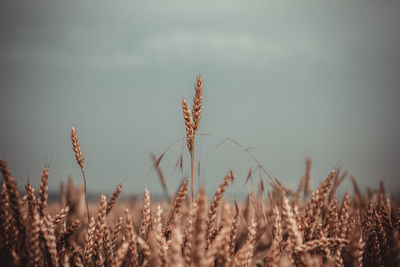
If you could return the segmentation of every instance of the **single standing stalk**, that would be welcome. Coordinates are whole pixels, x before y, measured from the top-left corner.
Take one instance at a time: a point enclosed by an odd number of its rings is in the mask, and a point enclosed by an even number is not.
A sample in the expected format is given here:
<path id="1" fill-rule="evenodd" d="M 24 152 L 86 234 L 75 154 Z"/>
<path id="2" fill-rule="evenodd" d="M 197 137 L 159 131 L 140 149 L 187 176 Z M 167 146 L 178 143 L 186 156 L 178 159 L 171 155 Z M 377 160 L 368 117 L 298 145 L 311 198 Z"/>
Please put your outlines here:
<path id="1" fill-rule="evenodd" d="M 184 118 L 186 131 L 187 145 L 189 152 L 191 156 L 191 177 L 190 198 L 190 202 L 194 201 L 193 200 L 193 191 L 194 169 L 194 143 L 195 135 L 199 127 L 199 122 L 201 117 L 202 107 L 202 101 L 203 87 L 202 80 L 201 76 L 197 76 L 197 82 L 195 88 L 195 95 L 194 97 L 192 111 L 190 110 L 186 100 L 184 98 L 182 101 L 183 116 Z"/>
<path id="2" fill-rule="evenodd" d="M 88 220 L 88 224 L 90 221 L 89 210 L 88 203 L 86 187 L 86 179 L 83 166 L 84 159 L 83 155 L 81 151 L 80 145 L 75 128 L 76 127 L 72 126 L 71 133 L 71 140 L 76 159 L 77 162 L 80 167 L 82 173 L 84 184 L 84 191 L 86 203 Z"/>

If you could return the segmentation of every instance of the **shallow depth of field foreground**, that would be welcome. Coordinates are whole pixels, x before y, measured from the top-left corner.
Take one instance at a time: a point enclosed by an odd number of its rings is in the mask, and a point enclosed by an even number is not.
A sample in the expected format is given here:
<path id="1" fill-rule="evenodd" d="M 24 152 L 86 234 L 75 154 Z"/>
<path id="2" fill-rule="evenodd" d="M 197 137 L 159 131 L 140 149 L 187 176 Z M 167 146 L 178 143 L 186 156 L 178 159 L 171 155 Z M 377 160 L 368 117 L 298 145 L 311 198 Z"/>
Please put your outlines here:
<path id="1" fill-rule="evenodd" d="M 259 165 L 270 179 L 266 181 L 273 190 L 266 192 L 263 180 L 253 181 L 259 187 L 249 193 L 245 202 L 226 201 L 223 195 L 232 182 L 246 183 L 235 178 L 233 172 L 228 170 L 212 198 L 208 199 L 204 187 L 197 188 L 193 183 L 194 177 L 195 136 L 199 126 L 202 103 L 202 79 L 198 76 L 192 110 L 185 99 L 182 100 L 183 119 L 185 123 L 187 148 L 191 156 L 190 177 L 183 180 L 175 195 L 162 202 L 153 201 L 151 193 L 146 188 L 141 201 L 118 198 L 124 186 L 119 184 L 111 196 L 106 196 L 100 193 L 98 202 L 88 203 L 86 195 L 86 179 L 84 169 L 84 159 L 75 128 L 71 129 L 71 138 L 74 155 L 82 173 L 83 186 L 74 186 L 70 178 L 66 188 L 61 187 L 60 202 L 48 202 L 48 192 L 49 166 L 44 167 L 40 187 L 27 181 L 25 187 L 26 191 L 21 194 L 4 159 L 0 159 L 0 167 L 4 181 L 1 188 L 0 205 L 0 264 L 10 266 L 400 266 L 400 206 L 386 192 L 383 181 L 378 189 L 368 189 L 366 195 L 362 194 L 355 179 L 351 177 L 354 189 L 343 197 L 335 194 L 344 179 L 349 179 L 346 172 L 339 169 L 327 170 L 327 176 L 316 189 L 310 190 L 311 159 L 307 159 L 305 171 L 295 190 L 288 189 Z M 160 175 L 160 181 L 165 184 L 159 165 L 163 155 L 158 158 L 153 156 L 154 167 Z M 251 171 L 247 179 L 252 179 Z"/>
<path id="2" fill-rule="evenodd" d="M 209 200 L 201 187 L 191 205 L 187 197 L 189 181 L 185 180 L 172 200 L 159 203 L 152 201 L 150 192 L 146 190 L 143 195 L 143 201 L 118 201 L 119 186 L 110 198 L 101 195 L 99 202 L 90 205 L 91 221 L 87 222 L 83 191 L 69 182 L 66 193 L 60 195 L 61 203 L 47 204 L 47 169 L 44 170 L 38 198 L 31 184 L 26 184 L 26 194 L 21 197 L 16 189 L 16 184 L 5 163 L 1 160 L 1 170 L 5 181 L 1 189 L 0 216 L 0 262 L 24 266 L 215 266 L 398 266 L 400 245 L 399 239 L 400 211 L 399 206 L 389 198 L 383 185 L 378 189 L 369 191 L 367 195 L 361 195 L 354 183 L 355 194 L 346 194 L 344 199 L 338 199 L 334 192 L 347 174 L 333 170 L 315 191 L 311 193 L 307 185 L 310 177 L 306 171 L 295 192 L 289 192 L 277 185 L 273 191 L 265 194 L 262 183 L 257 193 L 251 192 L 244 203 L 226 202 L 222 196 L 234 177 L 230 171 L 222 181 L 213 198 Z"/>

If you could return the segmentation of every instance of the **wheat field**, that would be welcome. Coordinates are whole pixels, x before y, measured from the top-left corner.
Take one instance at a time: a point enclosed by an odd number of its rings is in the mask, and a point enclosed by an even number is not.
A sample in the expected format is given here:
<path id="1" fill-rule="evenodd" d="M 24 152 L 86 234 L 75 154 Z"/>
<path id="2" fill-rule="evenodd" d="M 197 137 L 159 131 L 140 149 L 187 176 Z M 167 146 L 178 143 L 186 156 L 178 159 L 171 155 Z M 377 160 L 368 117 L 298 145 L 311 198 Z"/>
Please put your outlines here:
<path id="1" fill-rule="evenodd" d="M 173 196 L 168 200 L 154 202 L 149 191 L 145 189 L 142 200 L 118 199 L 124 186 L 118 185 L 111 196 L 99 195 L 99 201 L 89 203 L 86 194 L 86 180 L 84 170 L 84 160 L 75 128 L 70 132 L 74 155 L 82 172 L 83 186 L 75 186 L 70 178 L 66 187 L 61 187 L 58 202 L 48 201 L 49 166 L 44 167 L 37 195 L 29 180 L 25 186 L 26 191 L 21 193 L 4 160 L 0 158 L 0 166 L 3 178 L 0 201 L 0 262 L 2 266 L 400 266 L 400 206 L 386 191 L 382 181 L 378 189 L 369 189 L 363 194 L 352 176 L 353 194 L 347 193 L 342 199 L 335 193 L 347 175 L 346 171 L 335 169 L 327 172 L 327 176 L 313 192 L 310 187 L 311 175 L 311 159 L 307 159 L 305 171 L 296 190 L 289 190 L 275 178 L 270 178 L 271 189 L 268 193 L 264 188 L 264 183 L 261 179 L 256 190 L 249 191 L 245 202 L 228 201 L 224 197 L 224 193 L 235 178 L 233 171 L 228 171 L 211 199 L 207 199 L 204 187 L 193 188 L 194 175 L 195 135 L 199 127 L 202 103 L 202 79 L 198 76 L 196 85 L 192 111 L 185 99 L 181 100 L 185 125 L 187 146 L 191 159 L 190 178 L 184 180 Z M 154 158 L 154 169 L 158 169 L 163 155 Z M 166 182 L 160 174 L 162 185 Z"/>

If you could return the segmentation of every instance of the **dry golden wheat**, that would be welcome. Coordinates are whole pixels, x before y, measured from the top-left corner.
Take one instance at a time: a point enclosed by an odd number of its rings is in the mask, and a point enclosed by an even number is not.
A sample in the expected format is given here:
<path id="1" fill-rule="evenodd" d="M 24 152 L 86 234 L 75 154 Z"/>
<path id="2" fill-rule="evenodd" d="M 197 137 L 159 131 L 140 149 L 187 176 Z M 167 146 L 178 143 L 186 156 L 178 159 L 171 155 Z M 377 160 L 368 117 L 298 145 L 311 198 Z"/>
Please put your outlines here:
<path id="1" fill-rule="evenodd" d="M 306 169 L 295 191 L 287 189 L 275 178 L 267 199 L 263 180 L 259 181 L 258 194 L 253 190 L 248 193 L 246 202 L 230 202 L 223 197 L 233 179 L 233 171 L 228 172 L 209 203 L 204 187 L 200 187 L 193 201 L 193 183 L 194 137 L 199 128 L 202 106 L 203 82 L 199 75 L 196 84 L 192 112 L 184 99 L 182 103 L 187 144 L 191 157 L 190 201 L 185 201 L 190 181 L 185 179 L 178 189 L 174 200 L 153 201 L 150 192 L 145 188 L 142 202 L 130 198 L 118 199 L 123 188 L 119 183 L 107 203 L 105 195 L 101 195 L 99 202 L 88 203 L 86 195 L 86 180 L 84 172 L 83 157 L 75 128 L 71 129 L 71 140 L 76 160 L 81 170 L 85 186 L 75 187 L 70 176 L 65 193 L 63 183 L 60 189 L 60 202 L 53 201 L 48 197 L 49 165 L 44 167 L 37 197 L 33 186 L 28 180 L 25 186 L 26 195 L 22 195 L 5 161 L 0 158 L 0 168 L 4 180 L 0 192 L 0 262 L 2 266 L 132 266 L 136 267 L 149 266 L 182 267 L 205 266 L 400 266 L 400 204 L 386 192 L 383 181 L 377 189 L 367 188 L 367 192 L 363 194 L 354 177 L 351 177 L 354 193 L 347 193 L 343 196 L 337 194 L 337 190 L 347 175 L 347 171 L 332 170 L 318 188 L 311 192 L 311 158 L 306 159 Z M 159 158 L 153 157 L 154 169 L 158 168 L 165 151 Z M 97 217 L 85 218 L 85 199 L 87 213 L 97 211 Z M 247 179 L 254 179 L 251 167 Z M 164 176 L 161 183 L 167 183 Z M 263 166 L 258 166 L 267 174 Z"/>

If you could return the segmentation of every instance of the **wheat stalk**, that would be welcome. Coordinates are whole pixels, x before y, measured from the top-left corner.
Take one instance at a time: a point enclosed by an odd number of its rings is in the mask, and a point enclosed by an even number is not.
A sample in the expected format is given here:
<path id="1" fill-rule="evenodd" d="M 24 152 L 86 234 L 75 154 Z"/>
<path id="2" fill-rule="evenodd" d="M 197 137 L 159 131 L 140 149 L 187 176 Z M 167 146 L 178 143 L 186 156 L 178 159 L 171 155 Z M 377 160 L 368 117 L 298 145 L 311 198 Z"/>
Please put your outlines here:
<path id="1" fill-rule="evenodd" d="M 190 197 L 190 201 L 193 202 L 193 189 L 194 167 L 194 155 L 195 147 L 194 143 L 195 139 L 195 135 L 199 127 L 199 123 L 201 116 L 202 108 L 201 110 L 202 105 L 202 101 L 203 87 L 202 80 L 201 76 L 197 76 L 197 83 L 195 89 L 195 94 L 193 102 L 193 108 L 191 113 L 188 103 L 187 103 L 186 99 L 182 99 L 182 105 L 183 115 L 185 123 L 186 134 L 187 144 L 188 149 L 191 156 L 191 180 Z"/>
<path id="2" fill-rule="evenodd" d="M 47 207 L 47 201 L 48 197 L 47 193 L 48 187 L 48 181 L 49 171 L 48 173 L 49 167 L 47 166 L 45 166 L 43 170 L 42 176 L 41 179 L 39 195 L 39 206 L 40 206 L 39 210 L 41 214 L 41 216 L 45 216 Z"/>
<path id="3" fill-rule="evenodd" d="M 180 211 L 186 197 L 187 192 L 188 188 L 188 180 L 185 180 L 181 187 L 180 187 L 175 199 L 174 207 L 172 208 L 170 212 L 166 223 L 163 231 L 163 235 L 167 238 L 168 238 L 172 228 L 174 225 L 176 220 L 180 215 Z"/>
<path id="4" fill-rule="evenodd" d="M 76 160 L 78 164 L 80 167 L 84 183 L 84 190 L 86 203 L 87 213 L 88 222 L 90 221 L 89 208 L 87 196 L 87 190 L 86 179 L 84 170 L 83 165 L 84 159 L 83 154 L 82 154 L 80 145 L 75 128 L 76 127 L 72 126 L 71 131 L 71 139 L 73 150 L 75 154 Z"/>
<path id="5" fill-rule="evenodd" d="M 233 180 L 233 175 L 231 170 L 224 178 L 217 190 L 210 204 L 210 207 L 208 211 L 206 234 L 207 232 L 207 240 L 206 249 L 211 242 L 211 238 L 213 230 L 214 223 L 216 218 L 217 209 L 219 205 L 219 203 L 222 198 L 225 191 L 229 184 L 229 182 Z"/>
<path id="6" fill-rule="evenodd" d="M 123 185 L 119 184 L 118 185 L 114 191 L 110 199 L 108 200 L 107 205 L 106 214 L 108 215 L 111 210 L 116 202 L 122 190 L 122 186 Z"/>

